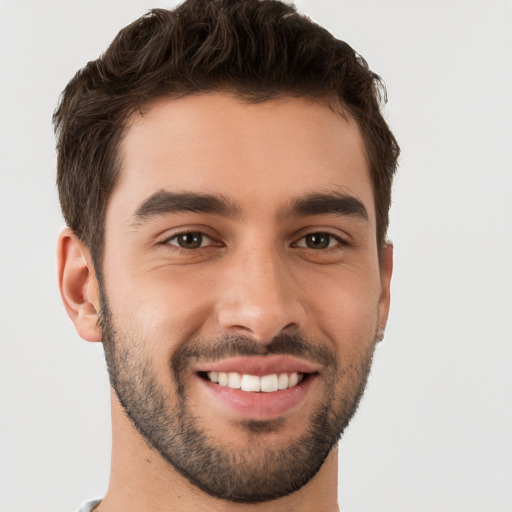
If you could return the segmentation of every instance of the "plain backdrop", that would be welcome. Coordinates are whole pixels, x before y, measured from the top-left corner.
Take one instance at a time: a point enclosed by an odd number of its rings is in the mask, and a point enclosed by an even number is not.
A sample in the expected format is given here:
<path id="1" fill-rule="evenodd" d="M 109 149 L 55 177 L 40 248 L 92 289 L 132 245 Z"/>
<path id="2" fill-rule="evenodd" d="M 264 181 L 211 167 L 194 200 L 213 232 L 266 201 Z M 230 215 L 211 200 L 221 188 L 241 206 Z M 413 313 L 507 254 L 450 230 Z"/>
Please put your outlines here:
<path id="1" fill-rule="evenodd" d="M 512 2 L 504 0 L 301 0 L 297 6 L 354 47 L 385 80 L 390 95 L 385 114 L 403 149 L 395 188 L 390 233 L 396 252 L 391 314 L 385 340 L 378 348 L 368 390 L 357 414 L 341 442 L 339 484 L 341 510 L 348 512 L 512 512 Z M 63 226 L 55 186 L 55 144 L 50 120 L 60 92 L 78 68 L 104 51 L 119 29 L 152 7 L 174 5 L 170 2 L 141 0 L 77 1 L 0 0 L 0 436 L 0 512 L 73 512 L 83 500 L 103 496 L 108 482 L 110 447 L 109 389 L 101 345 L 81 341 L 61 306 L 56 277 L 55 246 L 58 233 Z"/>

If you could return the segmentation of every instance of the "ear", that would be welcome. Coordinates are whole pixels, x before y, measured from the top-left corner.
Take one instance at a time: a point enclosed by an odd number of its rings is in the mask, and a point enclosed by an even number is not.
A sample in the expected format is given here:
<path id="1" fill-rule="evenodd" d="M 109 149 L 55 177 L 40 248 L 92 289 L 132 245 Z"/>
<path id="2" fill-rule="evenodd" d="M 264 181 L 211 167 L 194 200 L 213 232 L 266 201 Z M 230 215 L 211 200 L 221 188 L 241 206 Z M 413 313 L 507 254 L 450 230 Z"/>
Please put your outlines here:
<path id="1" fill-rule="evenodd" d="M 381 294 L 379 302 L 379 306 L 378 337 L 379 341 L 382 339 L 387 322 L 390 304 L 390 287 L 393 268 L 393 244 L 388 242 L 382 250 L 381 254 L 380 265 Z"/>
<path id="2" fill-rule="evenodd" d="M 99 289 L 90 254 L 87 248 L 70 228 L 65 228 L 59 236 L 57 253 L 59 286 L 63 302 L 67 312 L 73 322 L 78 333 L 83 339 L 93 342 L 101 341 L 102 337 L 101 330 L 98 324 L 98 314 L 100 310 Z"/>

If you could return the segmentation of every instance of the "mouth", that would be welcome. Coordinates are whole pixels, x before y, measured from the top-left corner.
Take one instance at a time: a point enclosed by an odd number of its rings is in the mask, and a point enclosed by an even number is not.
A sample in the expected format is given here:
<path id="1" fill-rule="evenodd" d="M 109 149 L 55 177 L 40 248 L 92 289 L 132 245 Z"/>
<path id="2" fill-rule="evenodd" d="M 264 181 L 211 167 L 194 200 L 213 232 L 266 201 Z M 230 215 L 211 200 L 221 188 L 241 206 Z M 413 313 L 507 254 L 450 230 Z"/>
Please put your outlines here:
<path id="1" fill-rule="evenodd" d="M 304 402 L 312 385 L 318 375 L 319 368 L 315 365 L 295 358 L 284 356 L 261 357 L 257 356 L 248 358 L 236 358 L 206 365 L 196 368 L 196 373 L 202 386 L 208 395 L 207 399 L 210 407 L 219 408 L 219 412 L 226 412 L 240 419 L 273 419 L 286 414 L 290 414 Z"/>
<path id="2" fill-rule="evenodd" d="M 246 373 L 242 374 L 237 372 L 223 372 L 212 371 L 208 372 L 199 372 L 200 377 L 218 385 L 222 387 L 227 387 L 233 389 L 238 389 L 244 392 L 259 393 L 272 393 L 295 387 L 311 374 L 295 372 L 289 373 L 277 373 L 262 375 L 251 375 Z"/>

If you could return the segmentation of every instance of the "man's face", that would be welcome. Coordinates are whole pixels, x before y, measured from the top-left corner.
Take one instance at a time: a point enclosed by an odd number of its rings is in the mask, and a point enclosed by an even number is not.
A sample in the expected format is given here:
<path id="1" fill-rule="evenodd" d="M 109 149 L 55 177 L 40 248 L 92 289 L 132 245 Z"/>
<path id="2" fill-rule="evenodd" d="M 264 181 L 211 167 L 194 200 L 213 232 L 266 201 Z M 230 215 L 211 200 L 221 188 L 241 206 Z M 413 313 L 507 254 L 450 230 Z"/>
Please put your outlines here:
<path id="1" fill-rule="evenodd" d="M 319 469 L 354 412 L 364 388 L 379 329 L 383 329 L 387 316 L 391 250 L 384 250 L 383 266 L 379 268 L 372 187 L 361 135 L 355 122 L 335 114 L 323 105 L 301 99 L 285 98 L 252 105 L 221 93 L 155 101 L 143 115 L 133 115 L 121 147 L 122 177 L 110 200 L 106 220 L 102 319 L 103 339 L 113 388 L 134 426 L 157 452 L 185 477 L 211 495 L 235 501 L 256 502 L 290 494 L 309 481 Z"/>

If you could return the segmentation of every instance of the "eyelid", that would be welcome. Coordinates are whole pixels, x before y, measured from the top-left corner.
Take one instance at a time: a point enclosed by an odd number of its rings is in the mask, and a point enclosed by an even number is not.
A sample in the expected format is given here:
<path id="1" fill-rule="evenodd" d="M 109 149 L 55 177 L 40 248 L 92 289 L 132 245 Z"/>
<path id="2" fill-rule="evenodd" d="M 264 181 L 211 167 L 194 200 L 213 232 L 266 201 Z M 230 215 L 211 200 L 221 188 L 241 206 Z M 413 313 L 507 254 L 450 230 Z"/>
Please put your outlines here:
<path id="1" fill-rule="evenodd" d="M 174 237 L 189 233 L 199 233 L 212 239 L 216 239 L 220 236 L 217 231 L 208 224 L 194 223 L 185 223 L 172 226 L 166 225 L 161 229 L 154 233 L 154 238 L 158 243 L 162 243 Z"/>

